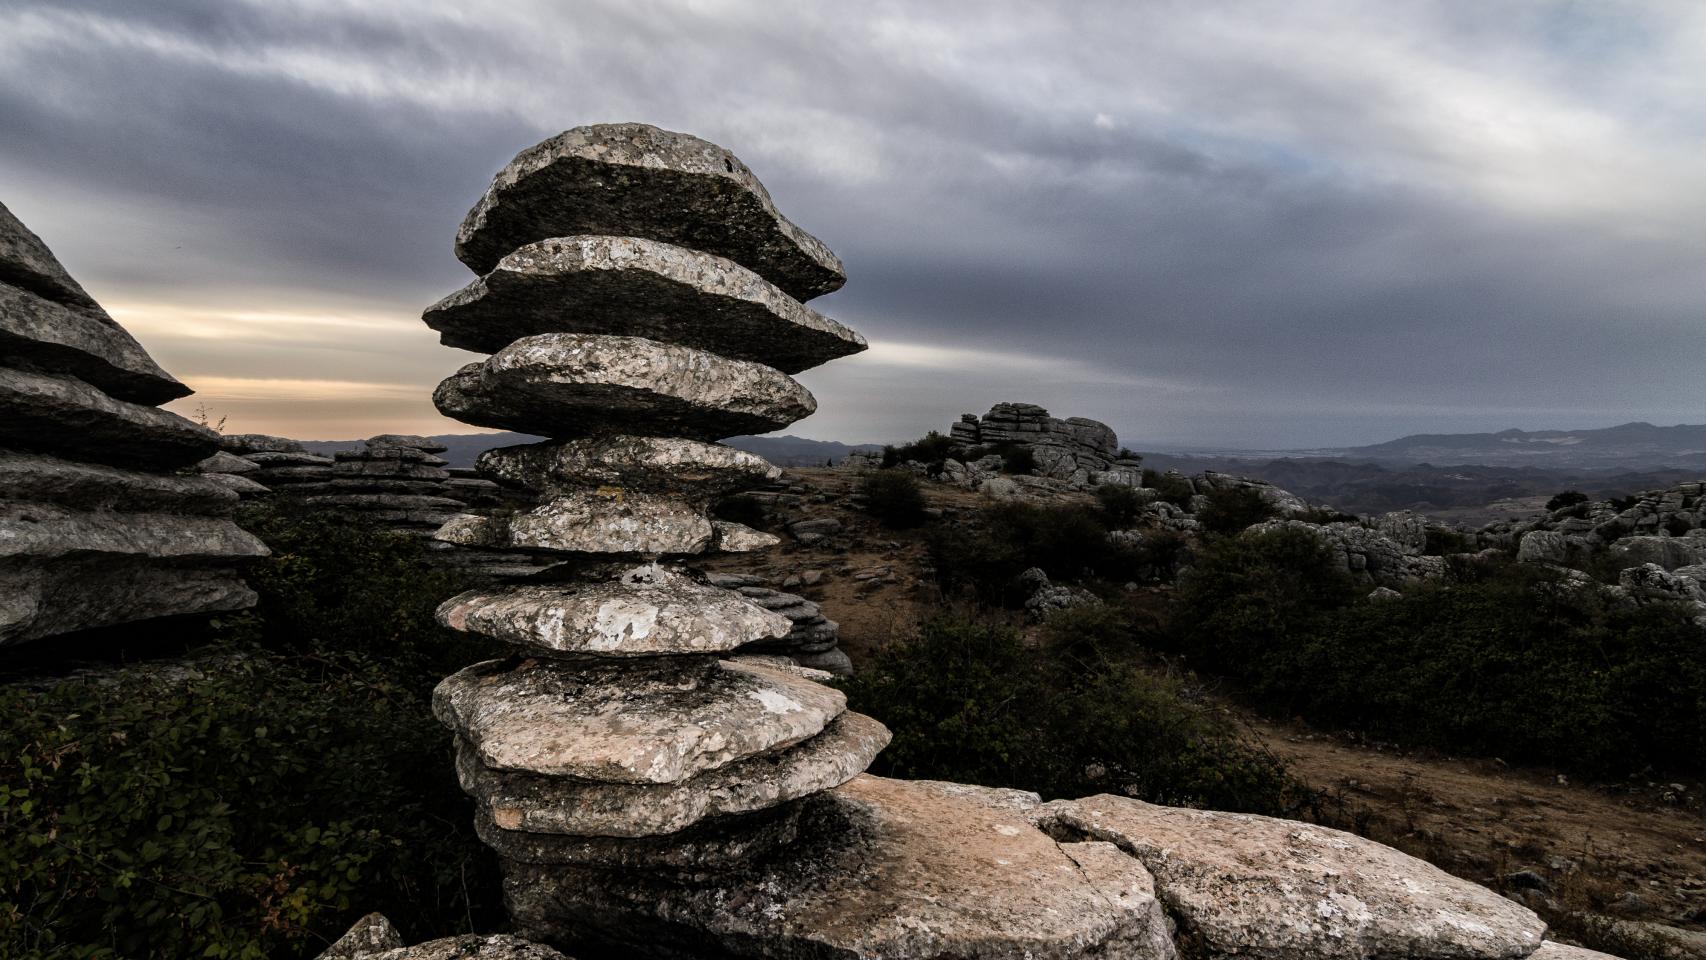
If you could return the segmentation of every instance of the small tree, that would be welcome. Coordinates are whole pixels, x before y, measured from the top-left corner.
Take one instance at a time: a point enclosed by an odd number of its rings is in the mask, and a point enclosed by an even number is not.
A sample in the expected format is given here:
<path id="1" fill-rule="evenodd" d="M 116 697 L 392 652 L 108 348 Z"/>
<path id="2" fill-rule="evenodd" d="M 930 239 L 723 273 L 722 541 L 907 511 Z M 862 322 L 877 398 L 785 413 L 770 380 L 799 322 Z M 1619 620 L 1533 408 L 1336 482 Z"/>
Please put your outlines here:
<path id="1" fill-rule="evenodd" d="M 1586 494 L 1576 490 L 1566 490 L 1555 495 L 1549 499 L 1545 505 L 1545 509 L 1550 512 L 1588 502 L 1589 498 Z"/>

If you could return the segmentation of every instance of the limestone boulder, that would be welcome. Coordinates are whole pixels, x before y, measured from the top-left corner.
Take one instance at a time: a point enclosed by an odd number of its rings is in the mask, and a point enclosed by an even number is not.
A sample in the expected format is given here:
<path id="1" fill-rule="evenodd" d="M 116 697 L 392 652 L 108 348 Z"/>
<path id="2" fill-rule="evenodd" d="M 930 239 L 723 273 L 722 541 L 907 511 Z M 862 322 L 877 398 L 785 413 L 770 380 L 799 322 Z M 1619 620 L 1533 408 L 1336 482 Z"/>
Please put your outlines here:
<path id="1" fill-rule="evenodd" d="M 466 423 L 556 437 L 632 433 L 714 440 L 730 436 L 771 432 L 812 414 L 816 402 L 805 388 L 782 372 L 760 364 L 728 359 L 703 351 L 632 337 L 545 333 L 514 342 L 484 362 L 469 365 L 440 384 L 433 399 L 441 413 Z"/>
<path id="2" fill-rule="evenodd" d="M 546 655 L 593 655 L 604 657 L 713 654 L 731 651 L 751 642 L 787 635 L 793 624 L 787 617 L 771 612 L 732 591 L 704 584 L 652 564 L 631 569 L 612 582 L 565 585 L 523 585 L 468 591 L 442 604 L 437 611 L 438 622 L 452 629 L 489 636 Z"/>
<path id="3" fill-rule="evenodd" d="M 699 667 L 687 658 L 670 658 L 646 670 L 624 665 L 567 665 L 546 659 L 516 665 L 494 660 L 468 667 L 438 684 L 433 697 L 434 714 L 469 743 L 482 766 L 498 770 L 629 784 L 673 784 L 739 760 L 775 751 L 816 735 L 846 708 L 843 693 L 784 672 L 752 664 L 712 661 Z"/>
<path id="4" fill-rule="evenodd" d="M 435 535 L 437 539 L 464 546 L 603 555 L 636 555 L 649 557 L 700 554 L 716 546 L 718 530 L 702 509 L 669 496 L 644 494 L 620 496 L 583 491 L 559 495 L 525 512 L 488 516 L 463 514 L 446 521 Z"/>
<path id="5" fill-rule="evenodd" d="M 1630 536 L 1618 540 L 1609 547 L 1610 556 L 1623 568 L 1654 564 L 1666 570 L 1670 570 L 1706 562 L 1706 542 L 1689 537 L 1649 536 Z"/>
<path id="6" fill-rule="evenodd" d="M 204 614 L 246 609 L 255 605 L 257 597 L 228 562 L 176 560 L 166 564 L 152 558 L 109 554 L 67 555 L 52 559 L 16 555 L 0 560 L 0 647 L 79 631 L 165 617 Z"/>
<path id="7" fill-rule="evenodd" d="M 885 726 L 866 716 L 843 712 L 817 734 L 785 749 L 732 762 L 678 783 L 648 784 L 594 782 L 495 771 L 478 761 L 475 749 L 463 741 L 458 745 L 458 775 L 463 789 L 474 797 L 503 840 L 503 847 L 531 862 L 571 862 L 577 849 L 586 856 L 594 852 L 563 837 L 646 838 L 668 836 L 712 818 L 762 811 L 839 786 L 860 775 L 891 737 Z"/>
<path id="8" fill-rule="evenodd" d="M 48 502 L 74 510 L 190 513 L 200 515 L 226 515 L 236 507 L 238 496 L 210 477 L 153 473 L 59 458 L 51 455 L 0 449 L 0 490 L 8 497 L 20 501 Z"/>
<path id="9" fill-rule="evenodd" d="M 773 480 L 781 476 L 781 470 L 755 454 L 722 445 L 681 438 L 618 435 L 503 447 L 485 451 L 477 460 L 481 472 L 509 484 L 547 492 L 604 487 L 679 494 L 700 503 Z"/>
<path id="10" fill-rule="evenodd" d="M 74 307 L 57 303 L 0 280 L 0 354 L 29 362 L 39 369 L 74 376 L 116 398 L 146 405 L 154 405 L 191 394 L 192 390 L 160 368 L 133 337 L 97 307 Z"/>
<path id="11" fill-rule="evenodd" d="M 256 538 L 225 518 L 161 513 L 126 513 L 76 510 L 54 503 L 0 500 L 0 559 L 25 558 L 40 560 L 106 555 L 178 561 L 260 558 L 271 552 Z"/>
<path id="12" fill-rule="evenodd" d="M 0 204 L 0 281 L 32 292 L 51 301 L 73 306 L 99 309 L 99 305 L 67 272 L 44 242 L 8 210 L 4 204 Z"/>
<path id="13" fill-rule="evenodd" d="M 227 434 L 220 437 L 220 449 L 242 456 L 258 453 L 304 453 L 305 449 L 300 442 L 286 438 L 260 434 Z"/>
<path id="14" fill-rule="evenodd" d="M 410 947 L 404 945 L 401 935 L 383 915 L 375 913 L 363 917 L 344 935 L 319 956 L 318 960 L 569 960 L 555 950 L 508 935 L 466 935 L 430 941 Z"/>
<path id="15" fill-rule="evenodd" d="M 1158 895 L 1181 926 L 1180 934 L 1210 956 L 1237 956 L 1277 960 L 1367 960 L 1397 957 L 1431 960 L 1521 960 L 1539 948 L 1546 925 L 1528 909 L 1381 844 L 1323 827 L 1266 817 L 1156 806 L 1125 797 L 1105 796 L 1046 804 L 1037 814 L 1056 834 L 1065 831 L 1113 843 L 1143 862 L 1154 877 Z"/>
<path id="16" fill-rule="evenodd" d="M 1173 960 L 1177 956 L 1151 878 L 1140 863 L 1107 842 L 1059 843 L 1028 822 L 1026 814 L 928 783 L 866 777 L 856 778 L 811 806 L 797 840 L 773 855 L 708 876 L 701 884 L 664 883 L 646 873 L 505 861 L 507 899 L 519 934 L 570 949 L 611 956 L 737 956 L 870 958 L 983 958 L 987 960 L 1066 960 L 1070 958 Z"/>
<path id="17" fill-rule="evenodd" d="M 71 459 L 155 469 L 187 468 L 219 449 L 218 434 L 173 413 L 117 399 L 75 377 L 13 367 L 0 367 L 0 409 L 7 412 L 0 420 L 0 445 L 49 453 Z"/>
<path id="18" fill-rule="evenodd" d="M 427 310 L 423 318 L 446 345 L 492 354 L 520 337 L 559 332 L 624 335 L 689 346 L 737 359 L 752 360 L 792 374 L 866 348 L 865 340 L 853 331 L 807 307 L 755 273 L 731 260 L 687 248 L 631 236 L 568 236 L 532 243 L 506 256 L 490 273 Z"/>
<path id="19" fill-rule="evenodd" d="M 703 139 L 635 122 L 576 127 L 521 152 L 497 174 L 488 190 L 463 221 L 456 240 L 456 255 L 477 274 L 486 275 L 511 251 L 548 238 L 590 234 L 642 237 L 703 251 L 741 264 L 801 301 L 836 290 L 846 281 L 841 263 L 827 247 L 782 216 L 755 175 L 732 153 Z"/>

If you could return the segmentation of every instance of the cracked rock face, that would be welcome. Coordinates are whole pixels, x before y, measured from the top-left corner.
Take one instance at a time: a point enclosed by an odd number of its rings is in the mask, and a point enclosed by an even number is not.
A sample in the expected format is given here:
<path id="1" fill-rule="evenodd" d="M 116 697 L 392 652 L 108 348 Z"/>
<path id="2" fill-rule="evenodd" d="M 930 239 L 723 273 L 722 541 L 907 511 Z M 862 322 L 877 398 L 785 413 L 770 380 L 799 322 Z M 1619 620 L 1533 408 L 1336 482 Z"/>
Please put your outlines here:
<path id="1" fill-rule="evenodd" d="M 677 833 L 709 818 L 764 811 L 838 786 L 859 775 L 889 741 L 888 730 L 872 718 L 844 711 L 817 733 L 792 749 L 746 757 L 675 783 L 651 784 L 596 782 L 501 772 L 481 763 L 465 740 L 458 743 L 458 773 L 463 789 L 475 798 L 496 829 L 504 832 L 507 846 L 532 845 L 531 862 L 576 862 L 546 859 L 558 848 L 539 835 L 589 837 L 652 837 Z"/>
<path id="2" fill-rule="evenodd" d="M 779 214 L 766 190 L 748 168 L 729 151 L 699 138 L 635 122 L 579 126 L 521 152 L 503 169 L 464 220 L 456 238 L 456 255 L 477 274 L 488 274 L 502 258 L 518 248 L 547 238 L 589 234 L 644 237 L 711 253 L 743 265 L 801 301 L 836 290 L 846 281 L 841 262 L 819 241 Z"/>
<path id="3" fill-rule="evenodd" d="M 1391 957 L 1481 960 L 1526 958 L 1539 947 L 1545 926 L 1529 909 L 1383 845 L 1324 827 L 1258 816 L 1162 807 L 1123 797 L 1098 796 L 1076 801 L 1055 801 L 1039 810 L 1041 819 L 1116 845 L 1142 861 L 1154 878 L 1159 895 L 1174 916 L 1211 955 L 1234 955 L 1273 960 L 1364 960 Z"/>
<path id="4" fill-rule="evenodd" d="M 730 260 L 679 246 L 632 236 L 561 236 L 525 246 L 506 256 L 490 273 L 427 310 L 422 319 L 450 346 L 491 354 L 519 338 L 557 332 L 634 336 L 688 346 L 794 373 L 867 348 L 863 337 L 807 307 L 755 273 Z"/>
<path id="5" fill-rule="evenodd" d="M 583 654 L 610 657 L 713 654 L 731 651 L 747 643 L 788 634 L 793 622 L 726 591 L 653 566 L 632 569 L 615 581 L 571 586 L 523 586 L 469 591 L 445 602 L 437 611 L 438 622 L 453 629 L 493 637 L 526 649 L 560 655 Z"/>
<path id="6" fill-rule="evenodd" d="M 558 492 L 603 487 L 676 494 L 695 503 L 707 503 L 718 497 L 776 479 L 782 472 L 759 456 L 719 444 L 671 437 L 606 436 L 561 442 L 548 442 L 497 448 L 483 453 L 478 460 L 480 470 L 505 482 L 548 492 Z"/>
<path id="7" fill-rule="evenodd" d="M 704 671 L 688 671 L 666 665 L 649 674 L 612 667 L 601 669 L 543 661 L 519 667 L 495 660 L 471 666 L 441 682 L 433 697 L 435 715 L 473 746 L 482 765 L 493 769 L 625 784 L 673 784 L 730 763 L 790 746 L 818 733 L 846 708 L 842 692 L 758 665 L 712 662 Z"/>
<path id="8" fill-rule="evenodd" d="M 441 413 L 467 423 L 556 437 L 621 433 L 681 436 L 705 440 L 776 430 L 815 412 L 815 400 L 805 388 L 783 373 L 760 364 L 724 358 L 699 350 L 632 337 L 569 334 L 545 334 L 517 340 L 482 363 L 470 364 L 440 384 L 433 399 Z"/>

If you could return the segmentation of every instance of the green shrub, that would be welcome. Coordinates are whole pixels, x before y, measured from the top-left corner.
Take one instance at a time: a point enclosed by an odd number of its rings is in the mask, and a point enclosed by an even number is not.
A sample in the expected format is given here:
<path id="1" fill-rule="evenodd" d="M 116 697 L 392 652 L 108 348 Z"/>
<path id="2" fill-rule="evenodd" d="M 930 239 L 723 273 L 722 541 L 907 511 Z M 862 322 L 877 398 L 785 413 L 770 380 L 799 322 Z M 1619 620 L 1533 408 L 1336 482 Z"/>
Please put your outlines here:
<path id="1" fill-rule="evenodd" d="M 1145 500 L 1134 488 L 1121 484 L 1102 484 L 1095 489 L 1094 495 L 1103 514 L 1105 525 L 1110 529 L 1127 529 L 1133 525 L 1142 512 Z"/>
<path id="2" fill-rule="evenodd" d="M 1451 529 L 1430 525 L 1425 530 L 1425 540 L 1424 553 L 1433 556 L 1443 556 L 1453 554 L 1475 552 L 1477 545 L 1473 536 Z"/>
<path id="3" fill-rule="evenodd" d="M 893 528 L 906 528 L 916 526 L 925 520 L 925 502 L 918 478 L 901 469 L 883 469 L 868 473 L 861 479 L 860 488 L 868 513 L 884 525 Z"/>
<path id="4" fill-rule="evenodd" d="M 1566 490 L 1555 495 L 1546 502 L 1545 509 L 1549 512 L 1580 504 L 1585 504 L 1590 500 L 1586 494 L 1576 490 Z"/>
<path id="5" fill-rule="evenodd" d="M 419 541 L 283 505 L 249 512 L 244 519 L 275 551 L 247 574 L 261 598 L 255 612 L 225 619 L 222 642 L 193 652 L 205 675 L 174 680 L 140 671 L 111 682 L 67 680 L 37 689 L 16 685 L 0 688 L 7 723 L 0 731 L 0 956 L 151 957 L 283 957 L 316 955 L 362 913 L 381 909 L 417 939 L 493 927 L 504 922 L 495 864 L 471 830 L 472 807 L 455 783 L 446 731 L 431 717 L 430 690 L 446 673 L 496 652 L 494 646 L 434 626 L 432 609 L 461 585 L 461 578 L 430 563 Z"/>
<path id="6" fill-rule="evenodd" d="M 1059 582 L 1073 582 L 1087 578 L 1128 579 L 1133 562 L 1133 554 L 1110 545 L 1100 510 L 1081 505 L 1036 505 L 1012 501 L 986 507 L 968 522 L 933 529 L 927 541 L 937 576 L 944 589 L 971 588 L 984 603 L 1009 604 L 1025 599 L 1014 587 L 1013 580 L 1028 567 L 1039 567 Z"/>
<path id="7" fill-rule="evenodd" d="M 1277 516 L 1278 510 L 1263 497 L 1257 488 L 1238 486 L 1212 490 L 1206 495 L 1207 503 L 1196 517 L 1209 532 L 1224 535 L 1234 535 L 1249 527 Z"/>
<path id="8" fill-rule="evenodd" d="M 882 468 L 892 468 L 912 460 L 930 466 L 940 466 L 961 445 L 950 437 L 935 431 L 931 431 L 917 441 L 897 446 L 887 444 L 882 450 Z"/>
<path id="9" fill-rule="evenodd" d="M 883 775 L 950 780 L 1032 790 L 1051 798 L 1115 791 L 1154 802 L 1280 813 L 1301 794 L 1277 760 L 1245 743 L 1225 720 L 1202 706 L 1186 700 L 1177 682 L 1150 674 L 1119 658 L 1103 656 L 1093 639 L 1065 656 L 1050 643 L 1032 647 L 1009 629 L 946 616 L 927 623 L 916 638 L 887 647 L 847 685 L 850 707 L 873 715 L 889 726 L 895 738 L 872 767 Z M 1063 621 L 1062 631 L 1083 641 L 1087 631 L 1070 630 Z M 1106 619 L 1099 629 L 1117 631 Z"/>
<path id="10" fill-rule="evenodd" d="M 1015 444 L 1006 444 L 999 450 L 1003 461 L 1002 472 L 1011 475 L 1029 475 L 1035 472 L 1037 465 L 1033 449 L 1029 445 Z"/>
<path id="11" fill-rule="evenodd" d="M 1193 487 L 1187 479 L 1173 472 L 1163 474 L 1151 469 L 1144 469 L 1141 474 L 1144 487 L 1156 490 L 1159 501 L 1171 503 L 1182 508 L 1188 507 L 1194 494 Z"/>

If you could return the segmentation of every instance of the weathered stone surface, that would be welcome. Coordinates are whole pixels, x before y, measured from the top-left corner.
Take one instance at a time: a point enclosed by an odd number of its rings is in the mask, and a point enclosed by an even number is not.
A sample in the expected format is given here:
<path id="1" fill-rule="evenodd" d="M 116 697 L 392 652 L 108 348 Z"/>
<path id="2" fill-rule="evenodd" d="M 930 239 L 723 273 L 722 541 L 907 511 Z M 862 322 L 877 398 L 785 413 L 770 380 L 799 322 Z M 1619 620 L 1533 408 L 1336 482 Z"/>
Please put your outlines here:
<path id="1" fill-rule="evenodd" d="M 403 941 L 399 933 L 386 917 L 378 913 L 370 913 L 358 920 L 356 924 L 320 956 L 319 960 L 349 960 L 367 954 L 404 947 Z"/>
<path id="2" fill-rule="evenodd" d="M 305 449 L 301 443 L 291 439 L 261 434 L 228 434 L 220 437 L 220 449 L 236 454 L 245 456 L 257 453 L 304 453 Z"/>
<path id="3" fill-rule="evenodd" d="M 497 176 L 460 226 L 456 255 L 477 274 L 488 274 L 504 256 L 524 245 L 549 238 L 588 234 L 644 237 L 700 250 L 736 261 L 800 300 L 835 291 L 846 281 L 841 263 L 823 244 L 783 217 L 756 176 L 729 151 L 696 137 L 637 123 L 578 126 L 519 153 Z"/>
<path id="4" fill-rule="evenodd" d="M 1058 836 L 1061 829 L 1112 842 L 1141 860 L 1154 876 L 1156 888 L 1185 935 L 1199 941 L 1209 956 L 1242 956 L 1272 960 L 1365 960 L 1389 958 L 1484 960 L 1525 958 L 1539 947 L 1545 925 L 1526 908 L 1405 854 L 1353 835 L 1313 825 L 1258 816 L 1156 806 L 1126 797 L 1104 796 L 1048 804 L 1038 812 Z"/>
<path id="5" fill-rule="evenodd" d="M 227 564 L 212 566 L 190 561 L 99 554 L 48 559 L 25 555 L 0 560 L 0 646 L 93 628 L 162 617 L 230 611 L 253 607 L 257 597 Z"/>
<path id="6" fill-rule="evenodd" d="M 96 388 L 73 377 L 0 366 L 0 408 L 7 412 L 0 420 L 0 442 L 19 448 L 52 452 L 72 459 L 163 469 L 188 466 L 212 454 L 219 446 L 218 434 L 173 413 L 112 398 Z"/>
<path id="7" fill-rule="evenodd" d="M 352 511 L 390 511 L 423 510 L 452 511 L 460 509 L 463 505 L 461 501 L 441 496 L 395 493 L 343 493 L 307 497 L 305 502 L 309 505 Z"/>
<path id="8" fill-rule="evenodd" d="M 27 361 L 44 370 L 75 376 L 118 399 L 150 405 L 189 395 L 193 391 L 159 367 L 135 339 L 98 307 L 73 307 L 53 302 L 17 286 L 0 281 L 0 354 Z"/>
<path id="9" fill-rule="evenodd" d="M 640 338 L 573 334 L 546 334 L 517 340 L 482 363 L 470 364 L 440 384 L 433 399 L 441 413 L 467 423 L 563 438 L 577 436 L 623 433 L 676 435 L 705 440 L 777 430 L 816 411 L 815 400 L 803 386 L 772 367 Z"/>
<path id="10" fill-rule="evenodd" d="M 1530 956 L 1529 960 L 1620 960 L 1612 955 L 1575 946 L 1560 944 L 1549 940 L 1543 942 L 1539 948 Z"/>
<path id="11" fill-rule="evenodd" d="M 1057 843 L 1016 813 L 943 790 L 940 785 L 861 776 L 825 796 L 833 801 L 815 805 L 797 840 L 772 856 L 694 884 L 662 883 L 640 872 L 601 871 L 558 864 L 505 863 L 507 899 L 520 934 L 562 946 L 625 956 L 737 955 L 782 958 L 979 958 L 983 960 L 1064 960 L 1068 958 L 1171 960 L 1176 956 L 1151 880 L 1139 862 L 1105 843 Z"/>
<path id="12" fill-rule="evenodd" d="M 268 496 L 272 491 L 264 485 L 248 477 L 234 474 L 207 474 L 205 478 L 236 494 L 239 498 L 246 499 Z"/>
<path id="13" fill-rule="evenodd" d="M 271 552 L 256 538 L 224 518 L 155 513 L 84 512 L 44 502 L 0 501 L 0 559 L 24 557 L 46 559 L 99 554 L 177 560 L 247 559 L 267 556 Z"/>
<path id="14" fill-rule="evenodd" d="M 254 473 L 261 469 L 255 462 L 219 449 L 213 454 L 193 466 L 197 473 L 238 475 Z"/>
<path id="15" fill-rule="evenodd" d="M 1649 563 L 1657 565 L 1668 571 L 1682 567 L 1706 562 L 1706 541 L 1688 537 L 1652 536 L 1630 536 L 1615 541 L 1609 548 L 1610 557 L 1622 568 L 1638 567 Z M 1525 541 L 1534 534 L 1524 536 Z"/>
<path id="16" fill-rule="evenodd" d="M 634 336 L 701 349 L 724 356 L 761 363 L 791 374 L 867 348 L 862 336 L 808 308 L 750 270 L 730 260 L 679 246 L 631 236 L 581 235 L 554 238 L 527 245 L 505 257 L 492 272 L 430 308 L 422 317 L 446 345 L 492 354 L 518 338 L 556 332 Z"/>
<path id="17" fill-rule="evenodd" d="M 494 771 L 480 763 L 465 741 L 458 744 L 458 774 L 464 790 L 473 795 L 496 827 L 516 833 L 637 838 L 672 834 L 710 818 L 763 810 L 838 786 L 861 774 L 890 738 L 887 728 L 867 716 L 843 712 L 816 735 L 779 752 L 735 761 L 676 784 L 599 783 Z M 548 854 L 546 845 L 535 843 L 535 857 Z"/>
<path id="18" fill-rule="evenodd" d="M 307 466 L 332 468 L 336 461 L 332 458 L 314 454 L 299 449 L 292 451 L 254 451 L 243 455 L 252 462 L 266 469 Z"/>
<path id="19" fill-rule="evenodd" d="M 0 203 L 0 281 L 30 291 L 57 303 L 99 309 L 98 305 L 66 271 L 44 242 L 15 217 L 4 205 Z"/>
<path id="20" fill-rule="evenodd" d="M 752 552 L 767 549 L 776 545 L 781 541 L 774 535 L 753 529 L 744 525 L 727 521 L 712 521 L 713 533 L 713 549 L 719 552 L 731 553 Z"/>
<path id="21" fill-rule="evenodd" d="M 610 869 L 660 871 L 682 874 L 725 869 L 796 841 L 805 806 L 815 801 L 787 802 L 755 813 L 707 819 L 677 832 L 640 837 L 615 837 L 541 833 L 502 829 L 495 825 L 483 806 L 476 809 L 475 830 L 480 839 L 504 858 L 525 863 L 582 865 Z"/>
<path id="22" fill-rule="evenodd" d="M 0 489 L 7 497 L 22 501 L 51 502 L 65 508 L 93 511 L 159 511 L 208 515 L 230 514 L 237 502 L 237 496 L 211 477 L 164 475 L 63 459 L 49 455 L 0 449 Z"/>
<path id="23" fill-rule="evenodd" d="M 468 667 L 440 683 L 432 697 L 435 715 L 470 743 L 482 765 L 498 770 L 631 784 L 673 784 L 728 763 L 787 747 L 817 733 L 846 707 L 843 693 L 782 672 L 750 664 L 716 663 L 696 668 L 673 659 L 648 671 L 625 666 L 602 669 L 543 660 L 514 665 L 494 660 Z M 513 828 L 500 817 L 499 826 Z"/>
<path id="24" fill-rule="evenodd" d="M 673 437 L 643 437 L 619 435 L 495 448 L 482 453 L 477 461 L 481 472 L 512 484 L 548 492 L 604 487 L 679 494 L 698 503 L 779 478 L 781 471 L 760 456 L 718 444 Z"/>
<path id="25" fill-rule="evenodd" d="M 447 628 L 489 636 L 542 653 L 619 657 L 722 653 L 758 640 L 786 635 L 793 624 L 786 618 L 761 608 L 734 592 L 698 582 L 653 564 L 627 570 L 616 581 L 568 586 L 532 585 L 468 591 L 439 606 L 436 619 Z"/>
<path id="26" fill-rule="evenodd" d="M 366 442 L 369 447 L 401 447 L 412 448 L 428 454 L 435 454 L 447 451 L 448 447 L 442 442 L 432 438 L 419 435 L 383 434 L 369 438 Z"/>
<path id="27" fill-rule="evenodd" d="M 335 477 L 364 477 L 414 479 L 442 482 L 449 479 L 449 473 L 441 466 L 426 462 L 410 462 L 394 459 L 349 458 L 339 460 L 332 466 L 331 475 Z"/>
<path id="28" fill-rule="evenodd" d="M 701 509 L 671 497 L 639 493 L 623 496 L 602 496 L 595 492 L 573 492 L 554 498 L 524 513 L 493 516 L 460 515 L 445 523 L 436 535 L 437 539 L 465 546 L 593 554 L 653 556 L 702 553 L 714 545 L 715 527 Z"/>

